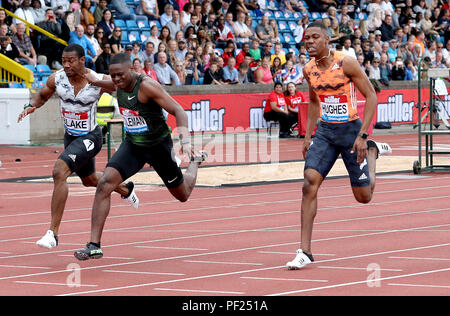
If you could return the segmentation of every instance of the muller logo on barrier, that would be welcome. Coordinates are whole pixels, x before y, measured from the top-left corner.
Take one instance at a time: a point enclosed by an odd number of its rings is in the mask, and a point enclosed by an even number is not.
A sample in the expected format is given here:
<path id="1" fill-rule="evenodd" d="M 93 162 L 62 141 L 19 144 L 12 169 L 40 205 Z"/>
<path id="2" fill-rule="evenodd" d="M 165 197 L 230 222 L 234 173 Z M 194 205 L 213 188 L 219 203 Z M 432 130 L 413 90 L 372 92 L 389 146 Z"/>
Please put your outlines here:
<path id="1" fill-rule="evenodd" d="M 223 123 L 225 111 L 224 107 L 217 109 L 210 109 L 210 100 L 202 100 L 199 102 L 193 102 L 191 105 L 191 110 L 185 110 L 188 117 L 189 132 L 196 132 L 219 131 L 223 131 L 224 124 Z"/>

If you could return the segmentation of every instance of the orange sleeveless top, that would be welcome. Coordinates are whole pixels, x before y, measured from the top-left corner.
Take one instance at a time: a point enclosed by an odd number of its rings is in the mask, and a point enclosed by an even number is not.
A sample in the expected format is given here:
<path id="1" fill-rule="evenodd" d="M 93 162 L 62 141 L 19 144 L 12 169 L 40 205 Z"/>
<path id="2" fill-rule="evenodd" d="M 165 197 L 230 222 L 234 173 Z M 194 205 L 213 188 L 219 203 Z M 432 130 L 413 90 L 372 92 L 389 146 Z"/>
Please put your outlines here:
<path id="1" fill-rule="evenodd" d="M 328 69 L 322 71 L 317 66 L 314 58 L 305 65 L 305 70 L 308 77 L 310 86 L 318 96 L 320 100 L 321 109 L 320 116 L 322 121 L 332 123 L 342 123 L 352 121 L 358 119 L 357 107 L 356 88 L 350 78 L 345 75 L 342 65 L 344 59 L 347 55 L 337 50 L 333 55 L 333 59 Z"/>

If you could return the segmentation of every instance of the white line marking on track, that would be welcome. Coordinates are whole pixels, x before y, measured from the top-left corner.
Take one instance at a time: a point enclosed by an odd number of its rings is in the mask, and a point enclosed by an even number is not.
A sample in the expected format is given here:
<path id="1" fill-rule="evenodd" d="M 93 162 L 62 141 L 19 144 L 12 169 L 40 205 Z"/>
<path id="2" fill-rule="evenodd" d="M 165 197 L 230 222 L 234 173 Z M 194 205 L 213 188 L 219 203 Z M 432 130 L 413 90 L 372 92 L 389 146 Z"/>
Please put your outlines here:
<path id="1" fill-rule="evenodd" d="M 263 265 L 265 264 L 259 263 L 255 263 L 237 262 L 225 262 L 211 261 L 193 260 L 184 260 L 184 262 L 195 263 L 199 263 L 216 264 L 222 264 L 239 265 Z"/>
<path id="2" fill-rule="evenodd" d="M 388 285 L 395 286 L 402 286 L 419 287 L 423 287 L 440 288 L 450 288 L 450 285 L 426 285 L 414 284 L 410 284 L 392 283 L 388 283 Z"/>
<path id="3" fill-rule="evenodd" d="M 205 290 L 186 289 L 179 289 L 161 288 L 154 288 L 154 290 L 166 291 L 170 291 L 189 292 L 210 293 L 223 294 L 227 294 L 242 295 L 246 293 L 244 292 L 239 292 L 223 291 Z"/>
<path id="4" fill-rule="evenodd" d="M 134 271 L 116 270 L 102 270 L 103 272 L 120 273 L 140 274 L 144 274 L 159 275 L 165 275 L 182 276 L 186 274 L 180 273 L 172 273 L 154 272 L 138 271 Z"/>
<path id="5" fill-rule="evenodd" d="M 418 257 L 406 257 L 396 256 L 392 256 L 387 258 L 396 259 L 400 259 L 417 260 L 425 260 L 430 261 L 428 260 L 439 261 L 450 261 L 450 258 L 436 258 Z"/>
<path id="6" fill-rule="evenodd" d="M 367 272 L 367 267 L 348 267 L 330 266 L 318 266 L 318 268 L 329 269 L 341 269 L 358 270 L 366 270 Z M 378 270 L 382 271 L 404 271 L 401 269 L 397 269 L 396 269 L 383 268 Z"/>
<path id="7" fill-rule="evenodd" d="M 265 280 L 284 281 L 290 281 L 309 282 L 325 282 L 323 283 L 330 282 L 327 280 L 323 280 L 305 279 L 298 279 L 282 278 L 278 278 L 260 277 L 240 277 L 243 279 L 248 279 L 261 280 Z"/>
<path id="8" fill-rule="evenodd" d="M 52 269 L 49 267 L 42 267 L 30 266 L 26 266 L 10 265 L 0 265 L 0 267 L 11 268 L 17 268 L 34 269 Z"/>
<path id="9" fill-rule="evenodd" d="M 189 248 L 171 247 L 153 246 L 136 246 L 134 247 L 141 248 L 159 249 L 180 250 L 195 250 L 202 251 L 206 251 L 209 249 L 201 248 Z"/>
<path id="10" fill-rule="evenodd" d="M 24 281 L 13 281 L 16 283 L 32 284 L 43 285 L 56 285 L 69 287 L 67 283 L 56 283 L 42 282 Z M 78 285 L 77 283 L 77 287 L 96 287 L 99 285 L 94 285 L 82 284 Z"/>
<path id="11" fill-rule="evenodd" d="M 135 258 L 121 257 L 116 257 L 106 256 L 101 257 L 104 259 L 111 259 L 128 260 L 132 260 Z M 75 257 L 72 255 L 64 255 L 61 254 L 57 256 L 66 257 Z"/>

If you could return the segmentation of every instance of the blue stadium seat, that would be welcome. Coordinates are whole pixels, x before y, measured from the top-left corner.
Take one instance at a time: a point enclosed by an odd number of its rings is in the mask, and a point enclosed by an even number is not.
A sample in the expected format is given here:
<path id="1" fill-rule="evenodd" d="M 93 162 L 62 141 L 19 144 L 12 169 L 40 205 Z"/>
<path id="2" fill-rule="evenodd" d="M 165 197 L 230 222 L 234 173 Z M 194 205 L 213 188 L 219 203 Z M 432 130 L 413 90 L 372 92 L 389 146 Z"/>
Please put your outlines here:
<path id="1" fill-rule="evenodd" d="M 143 31 L 150 31 L 150 26 L 148 22 L 148 20 L 137 20 L 136 22 L 140 31 L 142 32 Z"/>
<path id="2" fill-rule="evenodd" d="M 8 83 L 9 88 L 25 88 L 25 86 L 21 83 L 13 82 L 9 82 L 11 83 Z"/>
<path id="3" fill-rule="evenodd" d="M 299 50 L 293 45 L 287 50 L 290 52 L 294 53 L 295 56 L 299 56 Z"/>
<path id="4" fill-rule="evenodd" d="M 278 22 L 278 31 L 281 32 L 285 32 L 290 30 L 287 21 L 281 20 L 279 21 Z"/>
<path id="5" fill-rule="evenodd" d="M 289 21 L 288 23 L 289 29 L 292 31 L 290 32 L 294 32 L 298 24 L 297 23 L 293 21 Z"/>
<path id="6" fill-rule="evenodd" d="M 130 44 L 130 42 L 128 36 L 128 32 L 126 31 L 122 31 L 121 44 L 123 45 Z"/>
<path id="7" fill-rule="evenodd" d="M 40 64 L 36 65 L 36 71 L 38 75 L 39 78 L 47 77 L 51 75 L 53 73 L 48 65 L 44 64 Z"/>
<path id="8" fill-rule="evenodd" d="M 140 34 L 141 43 L 145 43 L 150 36 L 150 32 L 148 31 L 142 31 Z"/>
<path id="9" fill-rule="evenodd" d="M 157 25 L 157 26 L 160 31 L 162 27 L 159 21 L 155 20 L 151 20 L 153 21 L 149 21 L 149 26 L 152 27 L 153 25 Z"/>
<path id="10" fill-rule="evenodd" d="M 132 31 L 128 32 L 128 40 L 131 44 L 132 43 L 136 41 L 140 42 L 141 41 L 140 32 L 138 31 Z"/>
<path id="11" fill-rule="evenodd" d="M 125 21 L 128 31 L 139 31 L 139 28 L 137 22 L 134 20 L 127 20 Z"/>
<path id="12" fill-rule="evenodd" d="M 289 32 L 284 32 L 286 33 L 282 33 L 282 37 L 283 37 L 285 43 L 290 45 L 294 45 L 296 44 L 295 39 L 291 33 Z"/>
<path id="13" fill-rule="evenodd" d="M 282 19 L 284 19 L 284 15 L 282 11 L 273 11 L 273 15 L 276 20 L 279 21 Z"/>
<path id="14" fill-rule="evenodd" d="M 127 26 L 124 20 L 120 19 L 116 19 L 114 20 L 114 24 L 116 27 L 120 27 L 122 30 L 123 31 L 127 31 Z"/>
<path id="15" fill-rule="evenodd" d="M 264 16 L 266 16 L 270 19 L 275 19 L 274 13 L 271 11 L 266 10 L 264 13 Z"/>

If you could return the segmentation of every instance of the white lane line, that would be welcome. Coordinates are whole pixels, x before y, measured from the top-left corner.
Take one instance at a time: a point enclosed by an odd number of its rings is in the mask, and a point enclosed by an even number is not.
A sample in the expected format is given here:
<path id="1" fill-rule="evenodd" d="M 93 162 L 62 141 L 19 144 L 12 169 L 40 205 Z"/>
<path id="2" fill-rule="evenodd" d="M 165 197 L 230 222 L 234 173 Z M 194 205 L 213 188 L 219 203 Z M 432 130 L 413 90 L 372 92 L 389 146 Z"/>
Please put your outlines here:
<path id="1" fill-rule="evenodd" d="M 193 250 L 206 251 L 209 249 L 201 248 L 187 248 L 171 247 L 153 246 L 134 246 L 137 248 L 142 248 L 159 249 L 177 250 Z"/>
<path id="2" fill-rule="evenodd" d="M 140 274 L 144 274 L 159 275 L 165 275 L 182 276 L 186 274 L 180 273 L 172 273 L 154 272 L 138 271 L 134 271 L 116 270 L 102 270 L 103 272 L 120 273 Z"/>
<path id="3" fill-rule="evenodd" d="M 285 281 L 290 281 L 309 282 L 328 282 L 328 280 L 323 280 L 305 279 L 298 279 L 282 278 L 278 278 L 260 277 L 241 277 L 243 279 L 247 279 L 262 280 L 266 280 Z"/>
<path id="4" fill-rule="evenodd" d="M 258 251 L 258 253 L 271 254 L 295 255 L 297 253 L 293 252 L 286 252 L 268 251 Z M 336 254 L 324 254 L 314 253 L 314 256 L 336 256 Z"/>
<path id="5" fill-rule="evenodd" d="M 17 268 L 34 269 L 53 269 L 49 267 L 42 267 L 30 266 L 26 266 L 10 265 L 0 265 L 0 267 L 9 268 Z"/>
<path id="6" fill-rule="evenodd" d="M 318 266 L 318 268 L 329 269 L 340 269 L 357 270 L 366 270 L 367 272 L 367 267 L 349 267 L 331 266 Z M 385 268 L 381 268 L 377 270 L 384 271 L 404 271 L 401 269 L 393 269 Z"/>
<path id="7" fill-rule="evenodd" d="M 30 284 L 43 285 L 56 285 L 69 287 L 68 283 L 58 283 L 42 282 L 24 281 L 13 281 L 16 283 Z M 96 287 L 99 285 L 78 284 L 80 285 L 77 284 L 76 287 Z"/>
<path id="8" fill-rule="evenodd" d="M 430 261 L 428 260 L 437 261 L 449 261 L 450 259 L 450 258 L 435 258 L 417 257 L 411 257 L 395 256 L 391 256 L 387 258 L 394 259 L 400 259 L 417 260 L 425 260 Z"/>
<path id="9" fill-rule="evenodd" d="M 239 265 L 263 265 L 265 264 L 259 263 L 254 263 L 236 262 L 228 262 L 210 261 L 192 260 L 184 260 L 184 262 L 195 263 L 199 263 L 216 264 L 222 264 Z"/>
<path id="10" fill-rule="evenodd" d="M 205 290 L 187 289 L 179 289 L 161 288 L 154 288 L 154 290 L 166 291 L 170 291 L 189 292 L 210 293 L 223 294 L 229 294 L 242 295 L 246 293 L 244 292 L 239 292 L 223 291 Z"/>
<path id="11" fill-rule="evenodd" d="M 106 256 L 101 257 L 104 259 L 111 259 L 128 260 L 132 260 L 135 258 L 121 257 L 116 257 Z M 75 257 L 72 255 L 59 255 L 57 256 L 66 257 Z"/>
<path id="12" fill-rule="evenodd" d="M 403 286 L 418 287 L 422 287 L 439 288 L 450 288 L 450 285 L 427 285 L 415 284 L 411 284 L 393 283 L 388 283 L 388 285 L 395 286 Z"/>

